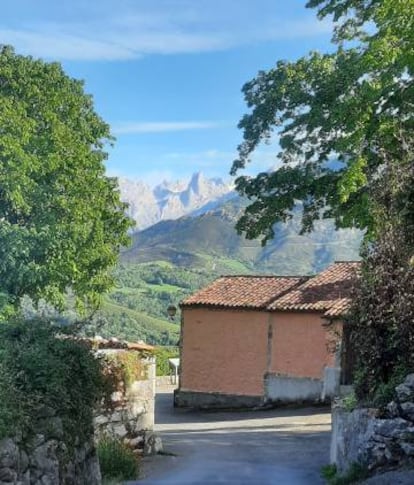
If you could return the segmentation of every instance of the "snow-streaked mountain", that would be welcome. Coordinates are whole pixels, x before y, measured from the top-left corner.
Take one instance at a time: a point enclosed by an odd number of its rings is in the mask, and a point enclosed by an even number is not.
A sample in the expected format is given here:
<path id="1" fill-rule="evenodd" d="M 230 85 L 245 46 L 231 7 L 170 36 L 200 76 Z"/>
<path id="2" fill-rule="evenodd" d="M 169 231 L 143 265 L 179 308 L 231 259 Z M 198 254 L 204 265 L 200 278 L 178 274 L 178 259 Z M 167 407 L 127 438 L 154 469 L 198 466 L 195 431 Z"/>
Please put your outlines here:
<path id="1" fill-rule="evenodd" d="M 139 181 L 130 180 L 125 178 L 118 178 L 122 201 L 128 203 L 129 207 L 127 212 L 136 222 L 136 229 L 141 230 L 163 220 L 176 219 L 180 217 L 197 211 L 197 213 L 203 212 L 203 207 L 210 209 L 214 204 L 230 196 L 232 192 L 232 187 L 218 178 L 207 178 L 199 172 L 193 175 L 189 181 L 181 181 L 171 182 L 165 181 L 153 188 Z"/>

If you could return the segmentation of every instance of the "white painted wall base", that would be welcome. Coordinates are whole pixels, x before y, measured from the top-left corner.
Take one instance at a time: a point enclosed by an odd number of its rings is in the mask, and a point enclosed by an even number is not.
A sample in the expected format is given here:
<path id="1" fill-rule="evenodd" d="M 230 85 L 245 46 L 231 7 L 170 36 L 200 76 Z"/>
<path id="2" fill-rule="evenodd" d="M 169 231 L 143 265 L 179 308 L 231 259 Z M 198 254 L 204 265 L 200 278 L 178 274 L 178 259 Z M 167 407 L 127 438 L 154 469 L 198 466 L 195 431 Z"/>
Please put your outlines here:
<path id="1" fill-rule="evenodd" d="M 277 374 L 267 374 L 264 381 L 265 387 L 265 398 L 266 402 L 278 402 L 282 403 L 305 402 L 316 402 L 320 401 L 323 387 L 323 382 L 319 379 L 293 377 L 276 375 Z"/>

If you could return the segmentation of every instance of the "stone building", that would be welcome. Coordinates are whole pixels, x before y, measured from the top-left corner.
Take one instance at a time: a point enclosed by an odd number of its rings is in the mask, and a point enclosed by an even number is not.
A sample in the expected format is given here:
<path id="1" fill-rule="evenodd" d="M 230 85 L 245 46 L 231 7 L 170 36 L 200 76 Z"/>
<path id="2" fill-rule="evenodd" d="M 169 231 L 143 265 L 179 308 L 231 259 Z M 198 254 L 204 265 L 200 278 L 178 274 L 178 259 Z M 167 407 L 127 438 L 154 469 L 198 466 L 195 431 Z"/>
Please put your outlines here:
<path id="1" fill-rule="evenodd" d="M 342 316 L 348 308 L 352 288 L 356 280 L 359 262 L 337 262 L 314 277 L 229 276 L 220 278 L 182 302 L 181 374 L 179 388 L 176 392 L 175 401 L 176 406 L 212 407 L 253 407 L 276 403 L 303 402 L 316 402 L 328 399 L 335 394 L 340 384 L 348 379 L 350 358 L 344 350 L 346 335 L 343 331 Z"/>

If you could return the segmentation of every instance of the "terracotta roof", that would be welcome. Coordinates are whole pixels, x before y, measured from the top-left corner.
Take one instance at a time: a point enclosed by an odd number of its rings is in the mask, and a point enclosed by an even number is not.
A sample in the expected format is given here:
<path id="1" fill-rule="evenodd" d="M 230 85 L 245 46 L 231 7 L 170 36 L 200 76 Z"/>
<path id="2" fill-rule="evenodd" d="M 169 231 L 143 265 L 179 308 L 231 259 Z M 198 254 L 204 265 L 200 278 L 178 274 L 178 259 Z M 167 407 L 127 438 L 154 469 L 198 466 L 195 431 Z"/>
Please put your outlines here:
<path id="1" fill-rule="evenodd" d="M 269 303 L 304 281 L 304 278 L 298 277 L 240 276 L 225 276 L 216 280 L 208 286 L 189 297 L 182 302 L 180 306 L 204 306 L 230 308 L 265 309 Z"/>
<path id="2" fill-rule="evenodd" d="M 350 306 L 352 301 L 351 298 L 344 298 L 337 300 L 337 302 L 333 304 L 330 309 L 327 310 L 324 315 L 327 317 L 333 318 L 334 317 L 338 317 L 344 315 L 348 310 Z"/>
<path id="3" fill-rule="evenodd" d="M 113 338 L 107 339 L 98 336 L 94 337 L 68 337 L 76 341 L 81 342 L 89 346 L 94 349 L 112 349 L 110 350 L 122 349 L 140 351 L 153 352 L 155 351 L 155 347 L 140 341 L 141 342 L 130 342 Z"/>
<path id="4" fill-rule="evenodd" d="M 357 278 L 360 263 L 354 261 L 350 262 L 336 262 L 320 273 L 273 302 L 268 307 L 269 310 L 275 310 L 324 311 L 326 317 L 332 317 L 339 316 L 346 312 L 349 305 L 351 292 Z"/>

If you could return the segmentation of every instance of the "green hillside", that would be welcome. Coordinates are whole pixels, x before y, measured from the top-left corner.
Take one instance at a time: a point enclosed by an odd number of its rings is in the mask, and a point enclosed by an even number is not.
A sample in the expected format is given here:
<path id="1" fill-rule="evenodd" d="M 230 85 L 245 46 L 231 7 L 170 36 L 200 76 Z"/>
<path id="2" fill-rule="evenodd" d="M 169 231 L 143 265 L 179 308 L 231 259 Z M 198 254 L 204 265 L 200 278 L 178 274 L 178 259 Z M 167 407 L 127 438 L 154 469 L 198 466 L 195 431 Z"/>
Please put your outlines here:
<path id="1" fill-rule="evenodd" d="M 131 341 L 137 341 L 142 340 L 147 343 L 153 344 L 176 345 L 179 338 L 180 326 L 164 319 L 154 318 L 146 313 L 133 310 L 127 307 L 112 302 L 110 298 L 104 301 L 100 313 L 99 323 L 88 329 L 88 331 L 106 338 L 114 337 Z"/>
<path id="2" fill-rule="evenodd" d="M 350 229 L 336 230 L 332 221 L 326 220 L 317 222 L 312 233 L 300 235 L 300 209 L 287 224 L 278 224 L 275 231 L 276 237 L 263 248 L 258 240 L 250 241 L 237 234 L 234 226 L 245 205 L 239 198 L 235 198 L 218 209 L 196 217 L 184 217 L 175 221 L 161 222 L 134 235 L 132 246 L 121 255 L 124 263 L 163 260 L 183 268 L 208 268 L 212 257 L 215 264 L 213 270 L 223 274 L 231 268 L 239 268 L 240 272 L 264 272 L 282 275 L 291 274 L 314 274 L 334 260 L 357 259 L 362 235 L 359 231 Z"/>

